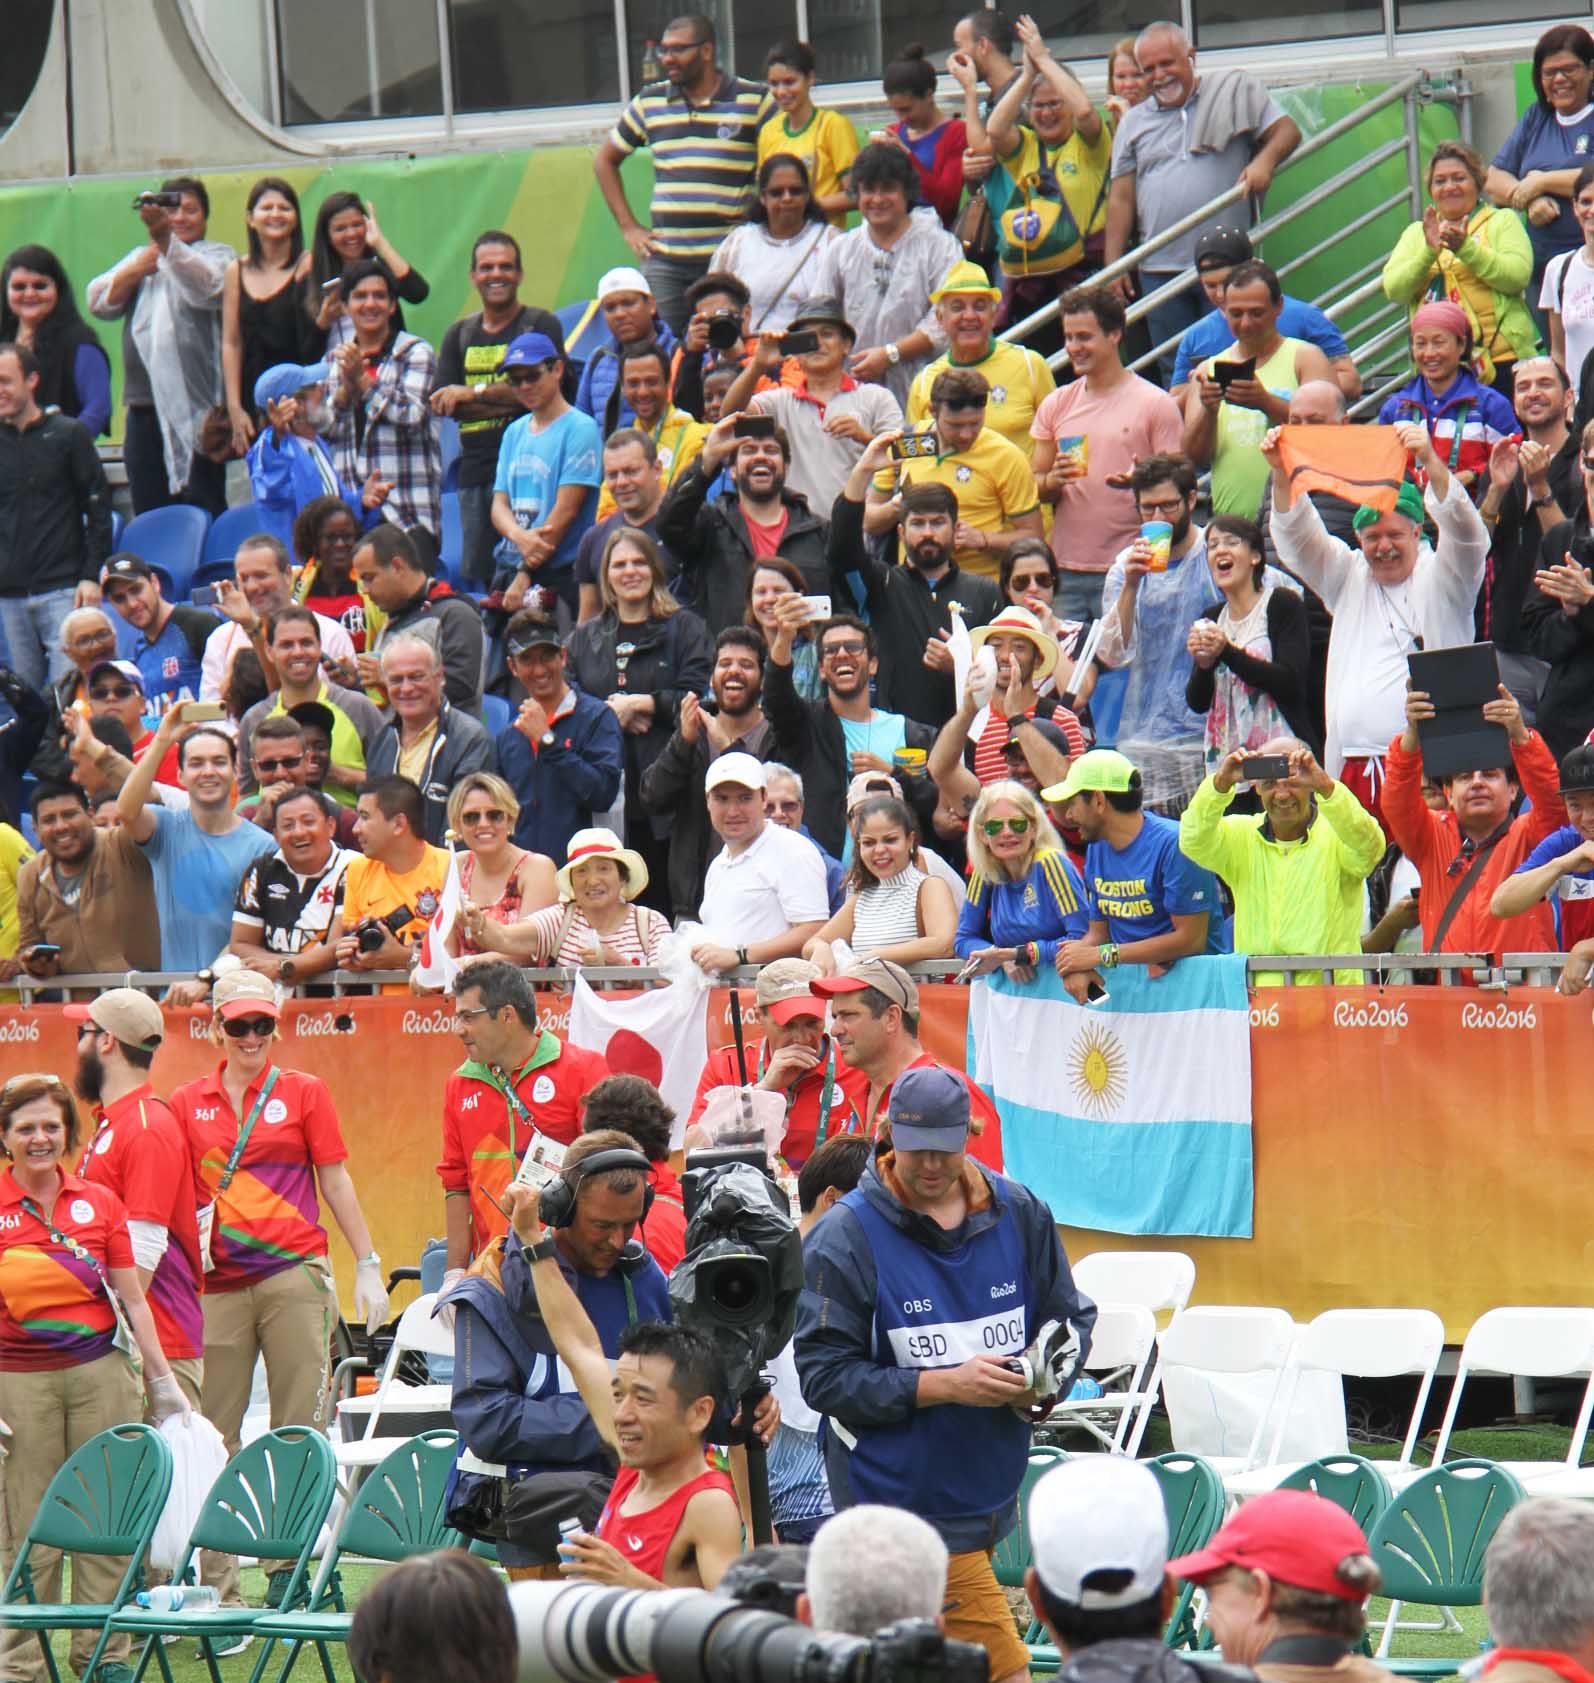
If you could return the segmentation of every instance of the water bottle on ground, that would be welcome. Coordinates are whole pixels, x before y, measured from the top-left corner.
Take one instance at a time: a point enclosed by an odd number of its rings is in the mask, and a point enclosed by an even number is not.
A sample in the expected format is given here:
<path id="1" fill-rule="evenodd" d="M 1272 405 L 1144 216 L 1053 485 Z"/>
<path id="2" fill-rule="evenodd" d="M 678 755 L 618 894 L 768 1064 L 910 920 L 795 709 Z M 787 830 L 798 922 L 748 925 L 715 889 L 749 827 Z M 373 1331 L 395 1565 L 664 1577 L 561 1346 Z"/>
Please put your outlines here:
<path id="1" fill-rule="evenodd" d="M 185 1611 L 190 1612 L 212 1611 L 219 1606 L 219 1592 L 217 1588 L 205 1585 L 168 1584 L 155 1587 L 137 1594 L 134 1601 L 142 1608 L 159 1612 Z"/>

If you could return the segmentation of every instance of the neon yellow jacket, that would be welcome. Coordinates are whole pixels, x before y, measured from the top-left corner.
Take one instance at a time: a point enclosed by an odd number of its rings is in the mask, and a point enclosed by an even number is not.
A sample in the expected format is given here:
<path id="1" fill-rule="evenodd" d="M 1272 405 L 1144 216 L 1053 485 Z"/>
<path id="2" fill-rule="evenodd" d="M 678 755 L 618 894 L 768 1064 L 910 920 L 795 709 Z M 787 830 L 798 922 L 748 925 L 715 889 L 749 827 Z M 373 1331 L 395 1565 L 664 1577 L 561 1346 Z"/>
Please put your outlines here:
<path id="1" fill-rule="evenodd" d="M 1386 851 L 1383 832 L 1350 791 L 1337 782 L 1330 794 L 1316 798 L 1316 814 L 1301 842 L 1283 843 L 1274 839 L 1262 814 L 1225 816 L 1234 792 L 1219 793 L 1210 775 L 1203 780 L 1180 819 L 1180 847 L 1190 859 L 1222 876 L 1235 900 L 1233 949 L 1248 954 L 1310 955 L 1359 953 L 1363 918 L 1363 885 Z M 1283 985 L 1283 972 L 1256 974 L 1257 985 Z M 1339 971 L 1333 980 L 1353 986 L 1364 980 L 1360 972 Z M 1322 972 L 1299 972 L 1296 985 L 1321 984 Z"/>

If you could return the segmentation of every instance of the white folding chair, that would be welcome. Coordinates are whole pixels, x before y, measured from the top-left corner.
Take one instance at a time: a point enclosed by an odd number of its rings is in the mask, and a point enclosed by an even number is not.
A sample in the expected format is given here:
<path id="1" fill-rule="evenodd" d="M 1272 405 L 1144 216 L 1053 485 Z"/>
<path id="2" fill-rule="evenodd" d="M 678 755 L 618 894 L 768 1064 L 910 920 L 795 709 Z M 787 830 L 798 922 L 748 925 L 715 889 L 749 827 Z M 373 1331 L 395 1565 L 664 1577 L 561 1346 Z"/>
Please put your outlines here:
<path id="1" fill-rule="evenodd" d="M 1156 1342 L 1156 1322 L 1150 1310 L 1141 1304 L 1100 1304 L 1088 1356 L 1082 1370 L 1103 1384 L 1104 1394 L 1098 1398 L 1058 1402 L 1048 1423 L 1080 1426 L 1110 1452 L 1122 1453 L 1130 1425 L 1155 1401 L 1156 1391 L 1144 1384 Z"/>
<path id="2" fill-rule="evenodd" d="M 1141 1304 L 1155 1315 L 1165 1312 L 1177 1313 L 1188 1305 L 1195 1279 L 1195 1263 L 1189 1255 L 1174 1251 L 1107 1251 L 1090 1253 L 1071 1266 L 1076 1287 L 1099 1304 Z"/>
<path id="3" fill-rule="evenodd" d="M 1244 1454 L 1212 1453 L 1209 1445 L 1181 1443 L 1177 1412 L 1169 1408 L 1175 1448 L 1199 1454 L 1222 1475 L 1238 1473 L 1257 1465 L 1266 1429 L 1272 1418 L 1296 1337 L 1295 1323 L 1287 1311 L 1278 1308 L 1247 1306 L 1197 1306 L 1178 1313 L 1159 1339 L 1163 1387 L 1167 1394 L 1177 1373 L 1182 1392 L 1190 1390 L 1186 1374 L 1197 1389 L 1207 1385 L 1211 1401 L 1208 1418 L 1222 1430 L 1223 1410 L 1205 1375 L 1253 1376 L 1269 1382 L 1266 1405 L 1259 1410 Z"/>
<path id="4" fill-rule="evenodd" d="M 342 1399 L 337 1407 L 337 1423 L 352 1425 L 364 1416 L 363 1430 L 352 1440 L 333 1434 L 333 1448 L 340 1468 L 374 1467 L 392 1451 L 409 1441 L 409 1437 L 376 1437 L 377 1421 L 384 1415 L 448 1413 L 451 1405 L 451 1385 L 430 1383 L 406 1384 L 398 1371 L 404 1355 L 453 1355 L 453 1334 L 432 1316 L 438 1293 L 423 1293 L 406 1307 L 395 1329 L 391 1347 L 374 1392 Z"/>
<path id="5" fill-rule="evenodd" d="M 1397 1462 L 1379 1462 L 1380 1471 L 1387 1473 L 1412 1471 L 1414 1451 L 1444 1340 L 1443 1322 L 1431 1310 L 1357 1308 L 1326 1311 L 1315 1318 L 1300 1334 L 1283 1391 L 1266 1464 L 1225 1478 L 1227 1493 L 1242 1500 L 1274 1488 L 1305 1462 L 1281 1459 L 1284 1436 L 1304 1374 L 1314 1372 L 1357 1378 L 1382 1378 L 1420 1374 L 1419 1388 Z"/>
<path id="6" fill-rule="evenodd" d="M 1499 1461 L 1533 1495 L 1557 1495 L 1573 1499 L 1594 1499 L 1594 1468 L 1582 1469 L 1580 1464 L 1594 1406 L 1594 1307 L 1512 1306 L 1486 1311 L 1470 1328 L 1463 1343 L 1453 1385 L 1433 1453 L 1435 1467 L 1444 1461 L 1467 1380 L 1474 1374 L 1529 1377 L 1538 1379 L 1584 1377 L 1586 1382 L 1566 1455 L 1560 1463 Z M 1412 1481 L 1416 1474 L 1408 1473 L 1390 1481 L 1397 1491 Z"/>

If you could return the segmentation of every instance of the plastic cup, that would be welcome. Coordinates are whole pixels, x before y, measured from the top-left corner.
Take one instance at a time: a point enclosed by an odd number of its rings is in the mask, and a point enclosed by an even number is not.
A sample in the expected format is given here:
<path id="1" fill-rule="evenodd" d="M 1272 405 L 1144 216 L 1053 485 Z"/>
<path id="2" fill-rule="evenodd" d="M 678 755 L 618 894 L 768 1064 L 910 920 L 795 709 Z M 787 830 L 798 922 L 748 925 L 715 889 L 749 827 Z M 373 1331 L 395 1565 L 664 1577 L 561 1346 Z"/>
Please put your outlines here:
<path id="1" fill-rule="evenodd" d="M 1153 552 L 1149 567 L 1149 571 L 1162 572 L 1167 570 L 1171 552 L 1172 525 L 1164 521 L 1143 522 L 1140 529 L 1142 538 L 1151 546 Z"/>
<path id="2" fill-rule="evenodd" d="M 1082 476 L 1086 473 L 1088 466 L 1088 435 L 1071 435 L 1057 438 L 1057 452 L 1058 460 L 1070 460 L 1076 465 L 1078 473 Z"/>

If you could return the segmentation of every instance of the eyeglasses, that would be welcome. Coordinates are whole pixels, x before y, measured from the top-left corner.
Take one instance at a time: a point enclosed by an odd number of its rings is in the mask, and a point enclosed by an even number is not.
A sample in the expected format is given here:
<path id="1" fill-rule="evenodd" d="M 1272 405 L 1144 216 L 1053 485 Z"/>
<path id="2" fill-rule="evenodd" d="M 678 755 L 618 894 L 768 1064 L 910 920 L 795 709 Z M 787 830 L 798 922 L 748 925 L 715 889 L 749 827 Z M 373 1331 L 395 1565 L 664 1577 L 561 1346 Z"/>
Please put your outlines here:
<path id="1" fill-rule="evenodd" d="M 297 769 L 303 765 L 305 757 L 301 754 L 272 761 L 256 759 L 255 770 L 259 773 L 266 774 Z"/>
<path id="2" fill-rule="evenodd" d="M 1541 71 L 1542 81 L 1573 80 L 1589 73 L 1590 67 L 1581 63 L 1575 66 L 1544 67 Z"/>
<path id="3" fill-rule="evenodd" d="M 981 828 L 986 835 L 993 838 L 999 835 L 1005 827 L 1013 835 L 1023 835 L 1030 827 L 1030 818 L 1023 816 L 1017 816 L 1004 819 L 987 819 L 982 821 Z"/>
<path id="4" fill-rule="evenodd" d="M 113 687 L 90 688 L 89 695 L 92 701 L 124 701 L 139 693 L 130 684 Z"/>
<path id="5" fill-rule="evenodd" d="M 486 824 L 499 825 L 506 821 L 507 815 L 504 810 L 495 808 L 463 812 L 460 821 L 467 826 Z"/>
<path id="6" fill-rule="evenodd" d="M 797 199 L 807 197 L 810 190 L 800 185 L 784 187 L 766 187 L 763 191 L 763 197 L 776 199 Z"/>
<path id="7" fill-rule="evenodd" d="M 691 42 L 666 44 L 661 42 L 656 47 L 657 55 L 662 59 L 671 59 L 683 57 L 702 48 L 708 44 L 706 40 L 696 40 Z"/>
<path id="8" fill-rule="evenodd" d="M 1176 515 L 1183 512 L 1186 506 L 1186 500 L 1182 498 L 1154 501 L 1142 497 L 1137 504 L 1142 514 L 1155 515 Z"/>
<path id="9" fill-rule="evenodd" d="M 267 1016 L 224 1019 L 222 1023 L 223 1033 L 229 1038 L 239 1040 L 249 1037 L 268 1038 L 274 1034 L 277 1024 L 274 1018 Z"/>
<path id="10" fill-rule="evenodd" d="M 826 642 L 821 651 L 821 659 L 827 660 L 835 656 L 846 655 L 859 656 L 867 652 L 867 642 L 855 639 L 843 641 L 830 640 Z"/>
<path id="11" fill-rule="evenodd" d="M 558 365 L 553 362 L 546 362 L 529 367 L 518 367 L 507 370 L 504 377 L 509 385 L 532 384 L 554 370 Z"/>
<path id="12" fill-rule="evenodd" d="M 495 1014 L 492 1008 L 483 1007 L 473 1008 L 456 1008 L 453 1014 L 453 1023 L 456 1028 L 471 1019 L 478 1017 Z"/>

